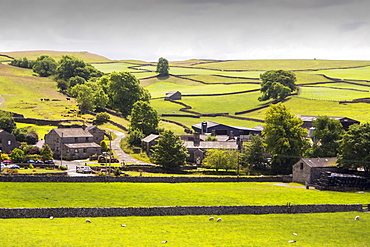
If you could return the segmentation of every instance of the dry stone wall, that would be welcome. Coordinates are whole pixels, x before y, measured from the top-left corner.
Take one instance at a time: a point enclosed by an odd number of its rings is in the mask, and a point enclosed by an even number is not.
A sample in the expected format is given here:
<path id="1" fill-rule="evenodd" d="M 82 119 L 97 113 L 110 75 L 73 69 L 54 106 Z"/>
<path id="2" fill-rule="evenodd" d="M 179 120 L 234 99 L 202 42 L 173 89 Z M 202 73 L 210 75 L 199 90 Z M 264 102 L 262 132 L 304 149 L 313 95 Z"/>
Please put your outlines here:
<path id="1" fill-rule="evenodd" d="M 296 213 L 318 213 L 339 212 L 362 211 L 362 204 L 342 205 L 332 205 L 328 204 L 326 205 L 280 205 L 258 206 L 194 206 L 172 207 L 135 207 L 89 208 L 79 207 L 41 208 L 0 208 L 0 218 L 34 218 L 65 217 L 111 217 L 134 216 L 165 216 L 188 215 L 227 215 L 250 214 L 273 214 Z"/>

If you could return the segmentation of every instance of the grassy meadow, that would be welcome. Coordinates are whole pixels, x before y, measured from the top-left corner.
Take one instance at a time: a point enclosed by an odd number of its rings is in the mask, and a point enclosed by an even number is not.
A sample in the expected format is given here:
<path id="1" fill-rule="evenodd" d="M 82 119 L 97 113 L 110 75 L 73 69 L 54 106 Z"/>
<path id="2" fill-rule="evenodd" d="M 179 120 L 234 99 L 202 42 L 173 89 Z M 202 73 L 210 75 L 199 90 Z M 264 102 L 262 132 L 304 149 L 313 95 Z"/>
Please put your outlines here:
<path id="1" fill-rule="evenodd" d="M 260 215 L 226 215 L 214 216 L 223 218 L 221 222 L 213 222 L 208 220 L 209 216 L 171 216 L 90 218 L 91 224 L 85 222 L 85 218 L 26 219 L 0 219 L 0 229 L 2 233 L 0 240 L 0 246 L 37 246 L 41 247 L 68 246 L 161 246 L 165 245 L 174 246 L 268 246 L 303 246 L 307 247 L 316 246 L 347 246 L 366 247 L 370 241 L 370 235 L 365 233 L 370 223 L 370 214 L 354 212 L 344 213 L 312 214 Z M 362 218 L 357 221 L 353 220 L 357 214 Z M 124 223 L 127 227 L 120 227 Z M 296 243 L 289 243 L 292 239 Z M 164 245 L 161 241 L 167 241 Z"/>
<path id="2" fill-rule="evenodd" d="M 255 183 L 251 182 L 231 183 L 176 183 L 172 184 L 164 183 L 17 183 L 0 183 L 0 208 L 13 208 L 24 207 L 29 208 L 42 207 L 126 207 L 143 206 L 147 207 L 154 206 L 204 206 L 227 205 L 284 205 L 289 202 L 293 204 L 347 204 L 370 203 L 370 193 L 339 192 L 310 190 L 306 190 L 304 186 L 294 183 L 292 187 L 283 186 L 279 183 Z"/>

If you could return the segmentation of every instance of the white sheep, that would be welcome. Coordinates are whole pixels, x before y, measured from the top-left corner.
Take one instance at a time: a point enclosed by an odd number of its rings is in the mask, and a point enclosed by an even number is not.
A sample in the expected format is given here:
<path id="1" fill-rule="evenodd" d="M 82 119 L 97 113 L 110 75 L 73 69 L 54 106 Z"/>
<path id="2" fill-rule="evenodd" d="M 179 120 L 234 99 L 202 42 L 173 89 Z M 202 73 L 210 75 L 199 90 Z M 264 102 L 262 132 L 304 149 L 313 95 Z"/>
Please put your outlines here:
<path id="1" fill-rule="evenodd" d="M 209 220 L 209 221 L 213 221 L 214 219 L 214 217 L 210 217 Z"/>
<path id="2" fill-rule="evenodd" d="M 125 224 L 121 224 L 121 227 L 126 227 L 126 225 Z"/>
<path id="3" fill-rule="evenodd" d="M 90 219 L 86 219 L 87 224 L 88 223 L 91 223 L 91 220 Z"/>
<path id="4" fill-rule="evenodd" d="M 162 245 L 163 244 L 167 243 L 167 241 L 162 241 Z"/>
<path id="5" fill-rule="evenodd" d="M 222 221 L 222 218 L 218 218 L 217 221 L 218 222 Z"/>
<path id="6" fill-rule="evenodd" d="M 53 220 L 55 218 L 52 216 L 50 216 L 50 220 Z"/>
<path id="7" fill-rule="evenodd" d="M 360 220 L 360 216 L 357 216 L 353 219 L 356 220 Z"/>

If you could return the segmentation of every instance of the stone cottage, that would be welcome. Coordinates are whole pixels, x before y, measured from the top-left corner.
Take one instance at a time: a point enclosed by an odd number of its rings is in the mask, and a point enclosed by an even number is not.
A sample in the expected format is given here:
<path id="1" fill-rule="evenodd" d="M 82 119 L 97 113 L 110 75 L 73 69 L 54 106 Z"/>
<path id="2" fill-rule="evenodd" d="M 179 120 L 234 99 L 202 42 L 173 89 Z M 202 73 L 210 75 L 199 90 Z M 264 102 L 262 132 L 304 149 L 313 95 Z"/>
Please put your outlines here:
<path id="1" fill-rule="evenodd" d="M 11 134 L 4 130 L 0 129 L 0 150 L 3 152 L 9 153 L 14 149 L 19 147 L 20 146 L 19 142 L 16 141 L 16 137 L 12 134 Z"/>

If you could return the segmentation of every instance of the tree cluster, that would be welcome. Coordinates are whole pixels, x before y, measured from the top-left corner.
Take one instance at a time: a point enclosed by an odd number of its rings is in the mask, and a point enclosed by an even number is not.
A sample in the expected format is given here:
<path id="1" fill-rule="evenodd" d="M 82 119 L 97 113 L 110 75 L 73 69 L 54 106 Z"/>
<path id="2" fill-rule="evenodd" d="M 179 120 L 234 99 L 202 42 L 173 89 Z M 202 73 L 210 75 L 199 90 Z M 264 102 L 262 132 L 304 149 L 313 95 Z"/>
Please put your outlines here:
<path id="1" fill-rule="evenodd" d="M 159 75 L 160 77 L 164 77 L 169 75 L 169 64 L 168 60 L 162 57 L 160 58 L 159 58 L 156 69 L 156 71 Z"/>
<path id="2" fill-rule="evenodd" d="M 278 100 L 282 100 L 286 98 L 289 94 L 297 89 L 295 84 L 296 80 L 296 77 L 294 73 L 290 71 L 280 70 L 274 71 L 276 70 L 270 70 L 260 75 L 261 83 L 261 87 L 260 91 L 264 94 L 258 99 L 261 101 L 265 101 L 271 99 Z"/>

